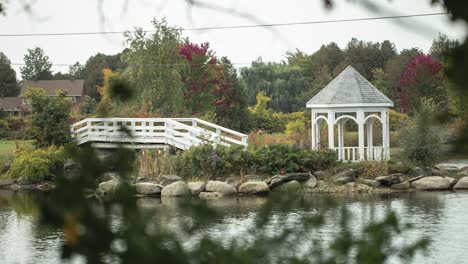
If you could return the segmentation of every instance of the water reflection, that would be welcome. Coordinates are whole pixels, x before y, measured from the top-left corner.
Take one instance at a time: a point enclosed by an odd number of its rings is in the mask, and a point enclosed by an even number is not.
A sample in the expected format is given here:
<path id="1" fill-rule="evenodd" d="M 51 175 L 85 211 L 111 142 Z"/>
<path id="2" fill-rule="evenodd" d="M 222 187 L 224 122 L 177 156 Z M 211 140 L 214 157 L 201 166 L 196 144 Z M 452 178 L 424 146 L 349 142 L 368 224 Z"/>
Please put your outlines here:
<path id="1" fill-rule="evenodd" d="M 410 193 L 339 195 L 335 196 L 314 194 L 305 196 L 299 203 L 290 204 L 285 210 L 276 209 L 271 220 L 262 232 L 273 234 L 285 227 L 294 227 L 300 225 L 304 216 L 309 216 L 319 213 L 325 216 L 326 224 L 319 229 L 306 234 L 300 234 L 302 242 L 285 249 L 285 254 L 303 254 L 313 239 L 320 240 L 324 244 L 340 231 L 338 222 L 341 206 L 345 206 L 349 211 L 349 223 L 353 232 L 357 233 L 370 221 L 380 220 L 390 210 L 396 211 L 402 222 L 413 224 L 415 228 L 403 236 L 400 241 L 412 241 L 423 236 L 428 236 L 432 239 L 431 249 L 427 256 L 418 255 L 415 263 L 468 263 L 466 256 L 468 241 L 468 232 L 465 227 L 468 216 L 466 208 L 468 201 L 468 192 L 410 192 Z M 62 238 L 61 230 L 44 228 L 38 224 L 38 204 L 47 201 L 47 195 L 42 193 L 17 193 L 6 191 L 0 191 L 0 263 L 60 263 L 59 245 Z M 227 245 L 234 240 L 248 244 L 252 237 L 249 231 L 254 224 L 253 220 L 258 211 L 267 201 L 265 197 L 233 197 L 219 200 L 208 200 L 207 203 L 221 214 L 222 218 L 202 229 L 199 234 L 185 238 L 185 245 L 191 247 L 202 235 L 206 235 Z M 137 207 L 148 212 L 157 212 L 158 216 L 154 223 L 160 228 L 166 228 L 179 233 L 181 224 L 192 221 L 192 215 L 179 206 L 180 199 L 165 199 L 144 197 L 137 200 Z M 81 262 L 78 258 L 72 262 Z"/>

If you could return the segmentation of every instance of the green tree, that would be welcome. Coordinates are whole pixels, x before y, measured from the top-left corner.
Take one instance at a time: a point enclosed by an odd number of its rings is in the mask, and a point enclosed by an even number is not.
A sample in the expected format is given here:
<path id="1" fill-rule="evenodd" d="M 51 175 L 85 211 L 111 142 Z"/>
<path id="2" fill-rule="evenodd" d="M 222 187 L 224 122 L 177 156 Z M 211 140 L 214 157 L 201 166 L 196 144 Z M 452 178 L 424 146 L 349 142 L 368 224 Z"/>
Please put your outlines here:
<path id="1" fill-rule="evenodd" d="M 11 63 L 7 56 L 4 53 L 0 52 L 0 98 L 1 98 L 9 96 L 17 96 L 19 91 L 16 76 L 15 70 L 11 67 Z"/>
<path id="2" fill-rule="evenodd" d="M 37 147 L 47 147 L 52 145 L 61 146 L 71 141 L 71 137 L 69 125 L 70 117 L 70 103 L 66 98 L 66 93 L 60 91 L 57 96 L 48 96 L 42 88 L 29 88 L 25 95 L 31 106 L 30 123 L 28 130 L 30 137 L 35 140 L 34 143 Z"/>
<path id="3" fill-rule="evenodd" d="M 255 104 L 256 96 L 259 92 L 263 92 L 272 99 L 269 105 L 273 110 L 280 112 L 292 112 L 304 109 L 305 105 L 305 102 L 302 98 L 302 93 L 307 90 L 307 83 L 303 75 L 303 71 L 300 67 L 287 65 L 286 63 L 264 63 L 260 58 L 257 61 L 253 62 L 250 68 L 245 68 L 241 69 L 242 81 L 246 86 L 249 103 L 251 105 Z"/>
<path id="4" fill-rule="evenodd" d="M 97 104 L 96 100 L 87 95 L 83 97 L 83 100 L 80 105 L 80 111 L 81 113 L 86 115 L 90 115 L 95 113 Z"/>
<path id="5" fill-rule="evenodd" d="M 121 59 L 123 53 L 119 53 L 114 55 L 107 55 L 99 53 L 97 55 L 91 56 L 81 70 L 79 67 L 74 67 L 76 64 L 69 69 L 69 73 L 77 79 L 84 79 L 85 93 L 93 98 L 97 99 L 100 97 L 98 91 L 97 93 L 97 88 L 103 86 L 103 79 L 102 70 L 105 68 L 111 69 L 113 71 L 123 71 L 126 67 L 125 63 Z"/>
<path id="6" fill-rule="evenodd" d="M 391 97 L 392 93 L 390 84 L 388 80 L 388 76 L 384 71 L 382 68 L 376 68 L 372 70 L 372 76 L 373 74 L 372 81 L 373 85 L 377 88 L 383 93 L 388 96 Z"/>
<path id="7" fill-rule="evenodd" d="M 221 68 L 222 70 L 219 83 L 219 87 L 216 96 L 216 118 L 218 123 L 222 126 L 239 131 L 246 132 L 251 128 L 251 119 L 247 109 L 247 99 L 245 87 L 241 83 L 237 76 L 236 70 L 231 63 L 225 56 L 221 60 Z"/>
<path id="8" fill-rule="evenodd" d="M 32 49 L 28 49 L 24 57 L 24 61 L 25 65 L 20 68 L 21 75 L 23 80 L 51 80 L 53 77 L 51 70 L 52 65 L 49 60 L 49 57 L 45 55 L 44 50 L 38 47 Z"/>
<path id="9" fill-rule="evenodd" d="M 124 62 L 128 64 L 125 74 L 135 86 L 138 104 L 147 106 L 149 111 L 155 113 L 159 113 L 165 116 L 176 115 L 184 112 L 184 84 L 181 78 L 180 67 L 184 67 L 185 63 L 183 57 L 179 55 L 179 46 L 183 43 L 181 37 L 181 29 L 168 26 L 167 21 L 163 19 L 163 21 L 153 20 L 153 24 L 155 32 L 149 36 L 140 29 L 133 33 L 127 33 L 126 37 L 130 47 L 123 57 Z"/>
<path id="10" fill-rule="evenodd" d="M 454 50 L 460 46 L 460 44 L 458 40 L 452 40 L 448 38 L 445 34 L 440 34 L 440 32 L 438 38 L 433 41 L 429 51 L 430 56 L 435 59 L 437 60 L 444 65 L 445 65 L 449 62 L 448 61 L 453 55 Z"/>

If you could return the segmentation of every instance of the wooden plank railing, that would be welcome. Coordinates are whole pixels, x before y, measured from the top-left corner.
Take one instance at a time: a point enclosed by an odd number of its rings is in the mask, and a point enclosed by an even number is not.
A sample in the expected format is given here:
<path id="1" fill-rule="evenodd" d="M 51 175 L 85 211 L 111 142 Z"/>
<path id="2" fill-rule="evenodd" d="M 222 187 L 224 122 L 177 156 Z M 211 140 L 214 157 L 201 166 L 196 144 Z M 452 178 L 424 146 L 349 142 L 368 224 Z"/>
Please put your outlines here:
<path id="1" fill-rule="evenodd" d="M 87 142 L 104 143 L 119 143 L 144 144 L 150 147 L 153 145 L 170 145 L 184 150 L 196 145 L 207 144 L 222 145 L 229 146 L 234 144 L 247 147 L 247 140 L 248 136 L 233 130 L 213 124 L 209 122 L 194 118 L 88 118 L 71 125 L 71 134 L 78 144 L 83 144 Z"/>

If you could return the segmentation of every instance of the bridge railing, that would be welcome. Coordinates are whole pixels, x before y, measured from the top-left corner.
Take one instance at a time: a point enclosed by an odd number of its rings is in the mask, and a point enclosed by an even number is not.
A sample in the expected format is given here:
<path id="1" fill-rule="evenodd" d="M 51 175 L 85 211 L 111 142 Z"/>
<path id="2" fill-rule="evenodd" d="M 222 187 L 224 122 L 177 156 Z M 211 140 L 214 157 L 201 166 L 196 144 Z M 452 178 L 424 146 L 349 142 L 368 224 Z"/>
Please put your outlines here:
<path id="1" fill-rule="evenodd" d="M 195 118 L 88 118 L 71 125 L 71 129 L 72 135 L 76 140 L 79 145 L 88 142 L 113 143 L 152 144 L 161 144 L 172 145 L 181 149 L 186 149 L 190 147 L 206 143 L 226 145 L 227 146 L 234 144 L 247 146 L 247 135 Z"/>

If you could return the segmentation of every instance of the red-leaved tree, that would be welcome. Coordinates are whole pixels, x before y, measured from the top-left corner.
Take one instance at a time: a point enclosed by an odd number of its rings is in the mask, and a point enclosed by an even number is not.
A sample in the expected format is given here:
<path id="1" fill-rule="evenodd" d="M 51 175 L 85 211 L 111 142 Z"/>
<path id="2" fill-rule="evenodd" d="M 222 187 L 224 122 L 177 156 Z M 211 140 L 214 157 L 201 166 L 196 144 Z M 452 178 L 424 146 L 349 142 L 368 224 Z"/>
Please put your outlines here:
<path id="1" fill-rule="evenodd" d="M 402 78 L 400 81 L 400 110 L 405 113 L 409 112 L 416 108 L 419 104 L 420 98 L 424 97 L 431 98 L 437 103 L 445 99 L 445 93 L 442 87 L 442 65 L 438 62 L 430 57 L 429 55 L 422 54 L 414 57 L 406 64 L 404 73 Z"/>

